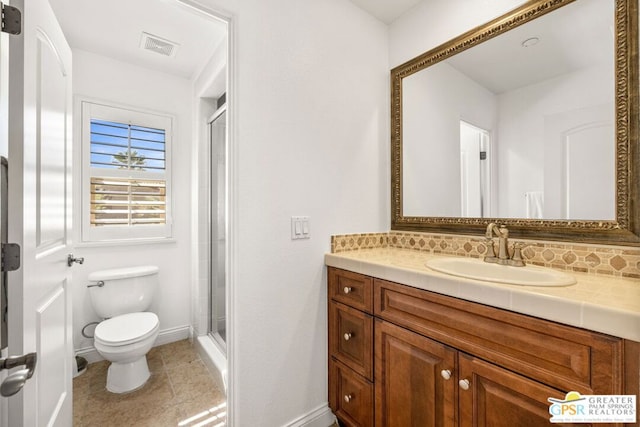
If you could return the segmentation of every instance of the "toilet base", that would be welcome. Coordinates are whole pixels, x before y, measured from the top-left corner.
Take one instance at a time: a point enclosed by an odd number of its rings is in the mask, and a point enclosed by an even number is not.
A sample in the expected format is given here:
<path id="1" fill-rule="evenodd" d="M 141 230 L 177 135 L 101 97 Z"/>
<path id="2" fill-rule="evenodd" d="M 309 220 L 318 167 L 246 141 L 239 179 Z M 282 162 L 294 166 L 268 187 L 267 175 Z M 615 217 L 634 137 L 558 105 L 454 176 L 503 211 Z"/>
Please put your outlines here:
<path id="1" fill-rule="evenodd" d="M 150 377 L 150 373 L 145 355 L 144 355 L 133 362 L 123 363 L 112 362 L 108 369 L 106 389 L 113 393 L 124 393 L 133 391 L 143 386 Z"/>

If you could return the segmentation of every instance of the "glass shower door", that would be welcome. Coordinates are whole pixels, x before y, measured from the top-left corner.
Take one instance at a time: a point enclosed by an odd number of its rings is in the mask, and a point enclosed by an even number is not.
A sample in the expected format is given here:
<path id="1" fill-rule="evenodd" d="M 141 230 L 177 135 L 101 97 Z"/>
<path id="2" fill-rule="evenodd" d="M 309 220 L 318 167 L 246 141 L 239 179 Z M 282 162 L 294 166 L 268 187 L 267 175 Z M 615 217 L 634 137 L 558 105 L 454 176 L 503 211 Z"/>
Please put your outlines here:
<path id="1" fill-rule="evenodd" d="M 227 223 L 226 219 L 227 203 L 226 160 L 226 135 L 227 121 L 226 106 L 222 106 L 214 115 L 209 125 L 211 149 L 210 170 L 210 261 L 209 276 L 210 280 L 209 317 L 209 333 L 221 349 L 226 353 L 226 272 L 225 268 L 226 262 L 226 233 Z"/>

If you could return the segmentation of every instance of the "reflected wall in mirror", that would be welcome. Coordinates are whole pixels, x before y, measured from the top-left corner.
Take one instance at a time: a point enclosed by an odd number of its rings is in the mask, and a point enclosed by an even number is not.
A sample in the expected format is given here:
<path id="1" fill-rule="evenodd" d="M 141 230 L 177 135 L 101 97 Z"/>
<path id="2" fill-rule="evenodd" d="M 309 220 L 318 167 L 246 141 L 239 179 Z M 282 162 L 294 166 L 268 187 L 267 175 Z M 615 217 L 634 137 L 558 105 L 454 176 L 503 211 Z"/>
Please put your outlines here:
<path id="1" fill-rule="evenodd" d="M 461 232 L 478 231 L 491 220 L 507 224 L 515 235 L 621 244 L 639 244 L 638 195 L 637 0 L 536 0 L 434 49 L 392 70 L 392 229 Z"/>

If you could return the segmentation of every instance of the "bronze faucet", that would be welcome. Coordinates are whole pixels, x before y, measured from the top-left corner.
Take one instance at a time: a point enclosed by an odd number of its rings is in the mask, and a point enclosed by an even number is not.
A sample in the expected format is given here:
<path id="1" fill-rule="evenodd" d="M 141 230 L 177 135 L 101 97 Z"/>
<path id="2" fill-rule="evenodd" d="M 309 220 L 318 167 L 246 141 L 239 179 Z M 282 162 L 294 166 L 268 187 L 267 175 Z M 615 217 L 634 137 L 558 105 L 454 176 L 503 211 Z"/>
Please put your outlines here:
<path id="1" fill-rule="evenodd" d="M 524 266 L 525 264 L 521 254 L 521 250 L 524 245 L 521 243 L 515 243 L 513 246 L 513 253 L 510 254 L 508 242 L 509 232 L 507 228 L 503 225 L 498 225 L 494 223 L 490 223 L 487 227 L 485 235 L 486 239 L 487 254 L 484 258 L 484 262 L 495 263 L 502 265 L 519 266 Z M 496 256 L 493 239 L 494 233 L 498 238 L 498 253 Z"/>

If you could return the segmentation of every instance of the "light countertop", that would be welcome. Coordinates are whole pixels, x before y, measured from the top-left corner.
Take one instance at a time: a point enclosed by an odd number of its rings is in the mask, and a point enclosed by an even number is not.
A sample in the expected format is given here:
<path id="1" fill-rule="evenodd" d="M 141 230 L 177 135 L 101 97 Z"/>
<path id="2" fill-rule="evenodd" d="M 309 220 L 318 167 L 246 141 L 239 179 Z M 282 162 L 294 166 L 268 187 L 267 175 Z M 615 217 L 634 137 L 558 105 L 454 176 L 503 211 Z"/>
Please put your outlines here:
<path id="1" fill-rule="evenodd" d="M 593 275 L 566 271 L 577 279 L 577 284 L 564 287 L 545 287 L 510 285 L 456 277 L 431 270 L 425 264 L 430 258 L 446 256 L 404 249 L 390 248 L 380 248 L 325 254 L 325 265 L 331 266 L 406 285 L 549 320 L 640 342 L 640 280 Z"/>

